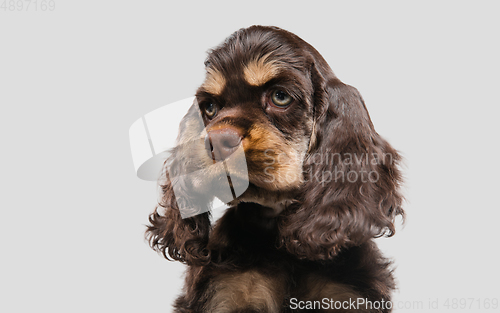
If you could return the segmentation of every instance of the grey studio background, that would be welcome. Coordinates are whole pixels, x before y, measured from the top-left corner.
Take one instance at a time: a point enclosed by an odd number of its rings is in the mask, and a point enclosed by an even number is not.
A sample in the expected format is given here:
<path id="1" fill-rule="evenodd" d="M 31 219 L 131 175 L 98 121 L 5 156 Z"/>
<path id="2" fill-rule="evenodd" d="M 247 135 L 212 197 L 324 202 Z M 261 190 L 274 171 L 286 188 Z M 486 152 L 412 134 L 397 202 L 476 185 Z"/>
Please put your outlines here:
<path id="1" fill-rule="evenodd" d="M 292 31 L 314 46 L 325 58 L 341 80 L 356 87 L 362 93 L 377 131 L 405 155 L 407 223 L 392 237 L 377 240 L 385 255 L 394 259 L 400 289 L 394 296 L 395 312 L 499 312 L 492 308 L 493 299 L 500 299 L 498 238 L 499 202 L 498 198 L 499 72 L 499 5 L 494 1 L 344 2 L 331 1 L 289 2 L 188 2 L 181 4 L 164 1 L 53 1 L 53 10 L 33 2 L 0 0 L 0 97 L 1 111 L 0 312 L 170 312 L 172 302 L 181 292 L 183 265 L 166 261 L 150 249 L 143 238 L 147 218 L 156 203 L 156 183 L 138 180 L 134 172 L 128 140 L 128 129 L 137 118 L 161 106 L 192 96 L 204 77 L 204 53 L 239 28 L 256 24 L 275 25 Z"/>

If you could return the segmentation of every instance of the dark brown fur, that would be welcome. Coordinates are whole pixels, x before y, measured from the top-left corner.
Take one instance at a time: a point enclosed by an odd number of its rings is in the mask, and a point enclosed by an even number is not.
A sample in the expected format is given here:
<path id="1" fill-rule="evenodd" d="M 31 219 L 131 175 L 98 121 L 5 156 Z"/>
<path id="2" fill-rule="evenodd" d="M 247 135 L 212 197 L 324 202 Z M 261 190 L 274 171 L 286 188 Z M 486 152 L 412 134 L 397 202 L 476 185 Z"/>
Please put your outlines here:
<path id="1" fill-rule="evenodd" d="M 366 298 L 372 301 L 388 301 L 395 286 L 389 262 L 381 256 L 372 238 L 384 235 L 393 236 L 395 216 L 403 214 L 400 187 L 399 155 L 374 129 L 362 98 L 356 89 L 341 82 L 316 50 L 294 34 L 275 27 L 253 26 L 236 32 L 209 54 L 206 64 L 208 72 L 221 76 L 198 89 L 197 96 L 201 111 L 208 102 L 216 103 L 220 113 L 212 120 L 204 116 L 206 130 L 229 126 L 242 134 L 249 175 L 250 185 L 246 192 L 233 202 L 223 217 L 211 226 L 209 212 L 185 219 L 181 218 L 169 178 L 198 168 L 206 156 L 188 153 L 180 147 L 174 149 L 169 172 L 165 171 L 162 197 L 159 206 L 151 215 L 147 235 L 152 247 L 169 259 L 180 261 L 189 265 L 183 294 L 175 303 L 176 312 L 300 312 L 290 307 L 290 299 L 308 300 Z M 203 211 L 217 192 L 209 186 L 194 186 L 196 182 L 186 182 L 180 196 L 195 210 Z M 267 54 L 276 71 L 264 84 L 256 86 L 245 81 L 245 65 Z M 285 89 L 295 100 L 286 110 L 266 106 L 266 94 L 276 86 Z M 194 105 L 180 126 L 179 143 L 183 143 L 183 134 L 195 111 Z M 283 182 L 270 179 L 300 173 L 301 177 Z M 282 162 L 270 164 L 279 155 Z M 199 190 L 205 190 L 206 196 L 199 196 Z M 198 193 L 195 201 L 192 193 Z"/>

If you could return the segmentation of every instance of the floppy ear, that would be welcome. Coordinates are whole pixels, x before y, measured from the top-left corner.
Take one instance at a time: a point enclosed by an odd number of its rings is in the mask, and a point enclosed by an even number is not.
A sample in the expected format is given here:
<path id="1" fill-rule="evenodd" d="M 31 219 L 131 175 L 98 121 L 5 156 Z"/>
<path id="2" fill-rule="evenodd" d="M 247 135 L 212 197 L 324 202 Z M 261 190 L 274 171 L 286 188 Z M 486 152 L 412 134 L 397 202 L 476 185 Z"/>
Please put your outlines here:
<path id="1" fill-rule="evenodd" d="M 180 124 L 176 147 L 171 150 L 171 155 L 164 164 L 163 174 L 160 178 L 161 184 L 161 197 L 157 206 L 154 211 L 149 217 L 150 224 L 146 231 L 146 238 L 154 250 L 161 252 L 166 259 L 179 261 L 192 265 L 206 264 L 210 259 L 210 254 L 206 248 L 210 229 L 210 220 L 209 205 L 213 199 L 195 191 L 192 182 L 201 175 L 189 175 L 201 167 L 196 157 L 197 149 L 204 149 L 204 146 L 200 148 L 199 135 L 203 130 L 204 126 L 198 117 L 199 116 L 198 107 L 195 103 L 190 109 Z"/>
<path id="2" fill-rule="evenodd" d="M 404 213 L 401 207 L 402 197 L 398 190 L 402 179 L 399 168 L 400 156 L 374 129 L 362 98 L 356 89 L 343 83 L 335 77 L 325 62 L 321 67 L 314 65 L 311 75 L 315 91 L 314 96 L 315 122 L 309 151 L 304 164 L 304 182 L 298 206 L 290 208 L 286 211 L 280 227 L 281 239 L 288 251 L 302 258 L 321 260 L 331 259 L 344 247 L 361 244 L 371 238 L 385 235 L 392 236 L 395 230 L 393 222 L 396 216 Z"/>
<path id="3" fill-rule="evenodd" d="M 210 228 L 210 218 L 208 212 L 188 218 L 182 219 L 175 197 L 173 193 L 170 181 L 168 184 L 161 186 L 163 190 L 163 199 L 161 204 L 156 207 L 154 212 L 149 217 L 150 224 L 146 232 L 146 237 L 153 249 L 163 254 L 165 258 L 180 261 L 192 265 L 197 265 L 206 264 L 210 259 L 210 254 L 206 248 L 208 241 L 208 236 Z M 164 207 L 165 213 L 161 214 L 158 209 Z"/>

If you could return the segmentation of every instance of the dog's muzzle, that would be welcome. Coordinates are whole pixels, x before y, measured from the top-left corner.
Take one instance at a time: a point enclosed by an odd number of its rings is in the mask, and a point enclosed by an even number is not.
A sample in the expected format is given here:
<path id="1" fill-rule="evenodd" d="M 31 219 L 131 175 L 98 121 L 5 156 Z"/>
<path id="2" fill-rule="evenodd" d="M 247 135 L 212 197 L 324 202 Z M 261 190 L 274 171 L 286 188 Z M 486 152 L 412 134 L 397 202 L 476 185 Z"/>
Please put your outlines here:
<path id="1" fill-rule="evenodd" d="M 226 159 L 237 150 L 241 142 L 242 138 L 241 134 L 237 130 L 233 128 L 227 127 L 214 130 L 208 132 L 205 138 L 205 147 L 209 156 L 215 161 L 221 161 Z"/>

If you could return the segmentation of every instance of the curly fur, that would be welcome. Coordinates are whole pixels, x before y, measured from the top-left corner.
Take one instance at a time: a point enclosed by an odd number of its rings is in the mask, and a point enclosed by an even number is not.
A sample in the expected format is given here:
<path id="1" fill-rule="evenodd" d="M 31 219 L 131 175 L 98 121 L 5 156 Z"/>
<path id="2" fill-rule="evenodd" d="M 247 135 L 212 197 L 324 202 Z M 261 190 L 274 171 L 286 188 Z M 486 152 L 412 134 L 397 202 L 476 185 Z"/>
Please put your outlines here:
<path id="1" fill-rule="evenodd" d="M 253 26 L 236 32 L 218 47 L 210 51 L 206 62 L 207 80 L 196 92 L 198 106 L 193 105 L 181 124 L 177 147 L 165 164 L 161 201 L 149 218 L 150 222 L 146 234 L 152 248 L 162 253 L 165 258 L 189 264 L 184 291 L 175 304 L 176 312 L 301 312 L 290 305 L 291 298 L 318 301 L 325 297 L 340 300 L 360 296 L 373 301 L 388 301 L 395 286 L 390 262 L 382 257 L 372 239 L 381 236 L 392 236 L 395 231 L 394 221 L 397 215 L 403 216 L 402 197 L 399 191 L 402 179 L 399 167 L 401 156 L 375 131 L 362 98 L 356 89 L 341 82 L 316 50 L 294 34 L 275 27 Z M 234 129 L 241 135 L 247 163 L 250 186 L 238 199 L 232 201 L 224 216 L 212 225 L 207 210 L 217 191 L 220 176 L 206 166 L 213 163 L 209 155 L 193 146 L 201 132 L 225 127 Z M 277 109 L 266 104 L 266 94 L 277 86 L 284 89 L 295 99 L 290 107 Z M 203 115 L 203 105 L 208 101 L 218 104 L 219 113 L 213 120 Z M 182 203 L 195 212 L 206 212 L 182 219 L 177 203 Z M 203 183 L 198 179 L 181 176 L 196 171 L 212 178 L 212 183 Z M 389 312 L 390 309 L 378 310 L 366 308 L 363 312 Z M 202 114 L 204 126 L 193 122 Z M 174 195 L 173 184 L 183 186 Z M 269 162 L 279 157 L 282 162 Z"/>

